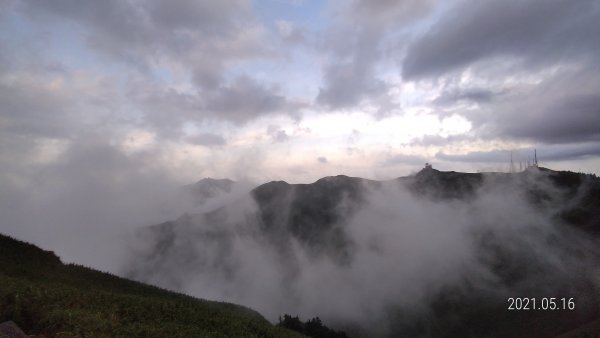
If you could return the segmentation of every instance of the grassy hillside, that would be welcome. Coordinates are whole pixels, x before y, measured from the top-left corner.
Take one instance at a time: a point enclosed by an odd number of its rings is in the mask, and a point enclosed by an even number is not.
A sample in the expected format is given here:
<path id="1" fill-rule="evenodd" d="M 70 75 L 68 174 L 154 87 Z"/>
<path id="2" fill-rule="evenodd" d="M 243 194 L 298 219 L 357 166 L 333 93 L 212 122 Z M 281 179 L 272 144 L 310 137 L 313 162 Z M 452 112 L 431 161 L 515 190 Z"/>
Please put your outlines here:
<path id="1" fill-rule="evenodd" d="M 280 327 L 273 326 L 258 313 L 248 308 L 239 305 L 202 300 L 152 287 L 80 266 L 62 264 L 57 256 L 52 252 L 42 250 L 33 245 L 0 235 L 0 322 L 12 320 L 29 335 L 70 337 L 75 336 L 150 337 L 299 337 L 299 335 Z"/>

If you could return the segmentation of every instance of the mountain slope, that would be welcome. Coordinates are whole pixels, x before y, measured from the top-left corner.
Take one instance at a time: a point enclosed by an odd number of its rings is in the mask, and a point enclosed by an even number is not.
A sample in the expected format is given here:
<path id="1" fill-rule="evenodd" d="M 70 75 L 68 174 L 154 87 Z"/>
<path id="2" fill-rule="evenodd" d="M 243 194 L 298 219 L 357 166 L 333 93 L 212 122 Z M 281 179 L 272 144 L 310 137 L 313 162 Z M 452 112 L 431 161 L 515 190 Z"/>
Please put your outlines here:
<path id="1" fill-rule="evenodd" d="M 295 337 L 300 335 L 272 325 L 254 310 L 234 304 L 202 300 L 121 278 L 77 265 L 64 265 L 54 253 L 42 250 L 32 245 L 0 234 L 0 322 L 13 320 L 26 334 L 51 337 L 61 333 L 71 336 L 158 337 Z"/>

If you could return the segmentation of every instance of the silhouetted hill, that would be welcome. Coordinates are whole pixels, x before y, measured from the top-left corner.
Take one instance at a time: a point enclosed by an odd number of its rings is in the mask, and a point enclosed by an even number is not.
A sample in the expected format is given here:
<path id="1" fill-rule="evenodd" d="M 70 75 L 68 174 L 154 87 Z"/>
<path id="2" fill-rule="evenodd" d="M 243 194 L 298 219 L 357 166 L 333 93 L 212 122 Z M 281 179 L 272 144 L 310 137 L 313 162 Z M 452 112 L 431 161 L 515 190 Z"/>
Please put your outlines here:
<path id="1" fill-rule="evenodd" d="M 200 205 L 204 204 L 208 200 L 217 196 L 224 193 L 229 193 L 232 189 L 236 182 L 229 179 L 222 179 L 204 178 L 195 183 L 185 186 L 184 189 L 191 195 L 194 200 L 194 204 Z"/>
<path id="2" fill-rule="evenodd" d="M 522 186 L 527 195 L 529 200 L 537 204 L 551 201 L 560 202 L 561 207 L 556 216 L 561 218 L 568 224 L 595 235 L 600 235 L 600 179 L 594 175 L 564 171 L 556 171 L 541 167 L 530 167 L 523 171 L 515 173 L 465 173 L 450 171 L 446 172 L 425 168 L 413 176 L 399 178 L 398 181 L 407 186 L 411 191 L 420 196 L 431 199 L 470 199 L 487 182 L 492 182 L 496 185 L 503 185 L 518 184 Z M 551 192 L 546 188 L 552 187 Z"/>
<path id="3" fill-rule="evenodd" d="M 77 265 L 64 265 L 54 253 L 0 234 L 0 322 L 13 321 L 27 334 L 43 337 L 63 336 L 148 337 L 293 337 L 300 335 L 272 325 L 254 310 L 235 304 L 208 301 L 168 291 Z"/>
<path id="4" fill-rule="evenodd" d="M 341 263 L 349 259 L 348 255 L 352 244 L 346 236 L 342 227 L 338 226 L 357 209 L 358 205 L 364 202 L 365 194 L 365 187 L 380 187 L 380 182 L 359 178 L 339 175 L 334 177 L 325 177 L 311 184 L 296 184 L 292 185 L 281 181 L 267 183 L 254 189 L 251 193 L 258 205 L 261 229 L 272 236 L 278 236 L 277 241 L 287 244 L 290 238 L 296 239 L 310 248 L 314 254 L 326 253 Z"/>

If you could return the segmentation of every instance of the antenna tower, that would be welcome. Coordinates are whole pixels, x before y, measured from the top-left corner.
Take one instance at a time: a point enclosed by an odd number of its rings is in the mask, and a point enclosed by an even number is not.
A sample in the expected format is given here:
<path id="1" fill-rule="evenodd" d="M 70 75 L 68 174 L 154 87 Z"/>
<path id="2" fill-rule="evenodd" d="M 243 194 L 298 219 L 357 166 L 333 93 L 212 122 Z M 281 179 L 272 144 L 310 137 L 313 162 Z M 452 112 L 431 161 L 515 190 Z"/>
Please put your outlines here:
<path id="1" fill-rule="evenodd" d="M 513 153 L 511 150 L 510 155 L 510 173 L 514 173 L 515 169 L 514 171 L 513 154 Z"/>

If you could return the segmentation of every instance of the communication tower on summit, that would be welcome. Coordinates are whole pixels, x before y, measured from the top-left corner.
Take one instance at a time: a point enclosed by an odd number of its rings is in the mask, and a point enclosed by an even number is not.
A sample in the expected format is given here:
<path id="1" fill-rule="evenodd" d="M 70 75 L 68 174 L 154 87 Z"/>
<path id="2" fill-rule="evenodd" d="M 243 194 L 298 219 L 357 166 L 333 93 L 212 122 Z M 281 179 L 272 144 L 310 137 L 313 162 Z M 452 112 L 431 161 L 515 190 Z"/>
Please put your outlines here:
<path id="1" fill-rule="evenodd" d="M 515 172 L 513 158 L 513 153 L 511 150 L 510 155 L 510 173 L 514 173 Z"/>
<path id="2" fill-rule="evenodd" d="M 532 160 L 527 160 L 527 169 L 532 168 L 538 168 L 537 151 L 537 149 L 534 149 L 534 156 Z"/>
<path id="3" fill-rule="evenodd" d="M 518 160 L 518 171 L 520 172 L 524 170 L 526 170 L 530 168 L 538 168 L 537 149 L 534 149 L 534 154 L 533 158 L 529 157 L 530 158 L 527 158 L 525 162 Z M 513 151 L 510 151 L 510 160 L 508 169 L 510 173 L 516 173 L 517 171 L 516 164 L 514 159 L 514 155 Z"/>

